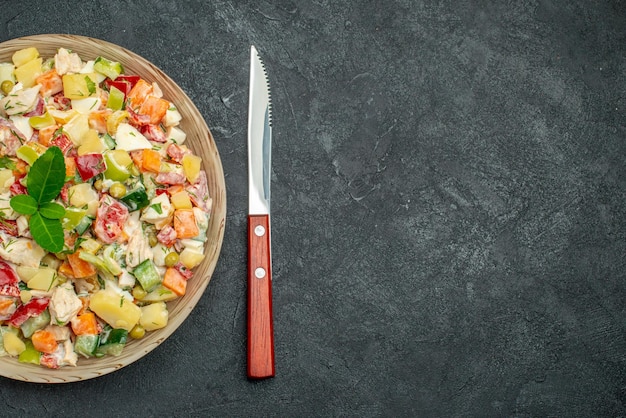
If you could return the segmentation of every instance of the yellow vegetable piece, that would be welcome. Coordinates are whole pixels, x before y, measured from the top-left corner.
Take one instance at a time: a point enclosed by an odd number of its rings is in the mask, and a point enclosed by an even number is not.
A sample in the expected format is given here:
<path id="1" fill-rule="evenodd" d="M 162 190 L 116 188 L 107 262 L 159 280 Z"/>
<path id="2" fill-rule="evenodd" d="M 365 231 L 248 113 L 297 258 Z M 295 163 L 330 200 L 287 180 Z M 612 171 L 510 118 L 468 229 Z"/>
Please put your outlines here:
<path id="1" fill-rule="evenodd" d="M 140 298 L 136 298 L 141 302 L 144 303 L 163 302 L 167 302 L 175 299 L 179 297 L 175 293 L 167 288 L 162 285 L 159 285 L 152 291 L 148 293 L 144 296 Z"/>
<path id="2" fill-rule="evenodd" d="M 65 124 L 69 122 L 70 120 L 76 116 L 78 112 L 71 110 L 65 111 L 57 110 L 53 108 L 48 108 L 48 113 L 54 118 L 57 123 L 61 124 Z"/>
<path id="3" fill-rule="evenodd" d="M 182 164 L 185 175 L 188 181 L 193 184 L 198 178 L 201 166 L 201 159 L 198 155 L 187 154 L 182 157 Z"/>
<path id="4" fill-rule="evenodd" d="M 16 156 L 27 163 L 32 166 L 32 165 L 39 157 L 39 155 L 34 149 L 27 145 L 24 145 L 19 148 L 18 148 L 16 152 Z"/>
<path id="5" fill-rule="evenodd" d="M 142 314 L 142 310 L 132 302 L 125 299 L 119 294 L 110 290 L 102 289 L 92 295 L 89 306 L 93 312 L 114 328 L 122 328 L 130 332 L 139 321 Z"/>
<path id="6" fill-rule="evenodd" d="M 31 300 L 33 295 L 32 296 L 32 292 L 29 290 L 21 290 L 20 293 L 20 299 L 24 304 Z"/>
<path id="7" fill-rule="evenodd" d="M 75 99 L 83 99 L 88 97 L 97 95 L 98 91 L 98 77 L 94 74 L 74 73 L 76 74 L 66 74 L 62 76 L 64 96 L 72 100 Z"/>
<path id="8" fill-rule="evenodd" d="M 100 138 L 97 131 L 94 129 L 89 129 L 82 138 L 81 143 L 77 151 L 78 155 L 83 155 L 91 153 L 101 153 L 106 150 L 104 143 Z"/>
<path id="9" fill-rule="evenodd" d="M 0 169 L 0 193 L 4 193 L 9 190 L 10 186 L 14 183 L 15 179 L 14 174 L 13 176 L 13 171 L 9 169 Z"/>
<path id="10" fill-rule="evenodd" d="M 19 337 L 16 333 L 10 332 L 6 332 L 3 336 L 3 340 L 4 348 L 10 356 L 16 356 L 23 352 L 26 348 L 25 344 Z"/>
<path id="11" fill-rule="evenodd" d="M 175 209 L 192 209 L 192 203 L 190 199 L 189 194 L 184 190 L 179 192 L 172 195 L 170 199 L 172 204 Z"/>
<path id="12" fill-rule="evenodd" d="M 140 308 L 141 310 L 141 315 L 139 323 L 146 331 L 151 331 L 162 328 L 166 326 L 168 322 L 168 311 L 165 302 L 156 302 L 149 305 Z"/>
<path id="13" fill-rule="evenodd" d="M 31 127 L 38 130 L 55 124 L 56 122 L 53 116 L 48 112 L 47 112 L 40 116 L 33 116 L 29 118 L 29 123 Z"/>
<path id="14" fill-rule="evenodd" d="M 43 73 L 42 68 L 42 58 L 36 58 L 22 65 L 17 67 L 14 71 L 15 76 L 18 82 L 21 82 L 25 88 L 33 87 L 36 83 L 36 78 L 40 76 Z"/>
<path id="15" fill-rule="evenodd" d="M 12 57 L 12 60 L 15 66 L 18 67 L 30 61 L 39 57 L 39 51 L 34 47 L 30 47 L 28 48 L 22 49 L 15 52 Z"/>
<path id="16" fill-rule="evenodd" d="M 63 126 L 63 131 L 66 133 L 73 143 L 73 144 L 77 146 L 81 144 L 84 136 L 86 136 L 90 128 L 88 118 L 88 116 L 83 114 L 78 113 Z"/>
<path id="17" fill-rule="evenodd" d="M 23 266 L 19 265 L 16 267 L 16 271 L 19 277 L 23 282 L 28 283 L 28 281 L 32 279 L 39 271 L 39 267 Z"/>
<path id="18" fill-rule="evenodd" d="M 59 283 L 58 277 L 55 270 L 51 268 L 39 268 L 37 273 L 33 277 L 29 279 L 27 283 L 29 288 L 37 290 L 48 291 L 56 287 Z"/>
<path id="19" fill-rule="evenodd" d="M 187 248 L 186 248 L 179 254 L 180 261 L 185 267 L 189 269 L 193 269 L 201 263 L 204 258 L 204 254 L 196 251 L 193 251 Z"/>
<path id="20" fill-rule="evenodd" d="M 88 183 L 80 183 L 69 188 L 68 193 L 71 206 L 81 208 L 87 205 L 86 215 L 94 217 L 97 210 L 99 197 L 98 192 Z"/>
<path id="21" fill-rule="evenodd" d="M 11 82 L 11 87 L 12 89 L 14 83 L 15 83 L 14 71 L 15 67 L 14 64 L 6 62 L 7 63 L 0 63 L 0 82 L 8 81 Z M 6 95 L 9 92 L 5 92 Z"/>
<path id="22" fill-rule="evenodd" d="M 123 110 L 119 110 L 113 112 L 107 119 L 106 123 L 107 127 L 107 131 L 110 135 L 114 135 L 117 131 L 119 124 L 126 121 L 129 115 L 127 111 Z"/>

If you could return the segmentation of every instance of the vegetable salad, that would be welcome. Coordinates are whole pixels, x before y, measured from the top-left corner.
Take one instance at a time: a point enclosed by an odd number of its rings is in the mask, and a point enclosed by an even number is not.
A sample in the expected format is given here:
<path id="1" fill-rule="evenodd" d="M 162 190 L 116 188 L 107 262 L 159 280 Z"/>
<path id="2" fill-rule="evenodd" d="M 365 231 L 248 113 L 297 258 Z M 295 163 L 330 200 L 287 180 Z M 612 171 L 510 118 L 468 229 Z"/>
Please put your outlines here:
<path id="1" fill-rule="evenodd" d="M 103 57 L 86 62 L 76 53 L 60 47 L 53 57 L 41 57 L 36 47 L 16 51 L 11 60 L 0 65 L 0 356 L 12 356 L 23 362 L 54 368 L 76 365 L 80 358 L 120 355 L 129 339 L 141 339 L 146 333 L 166 326 L 168 321 L 167 302 L 185 295 L 187 282 L 193 278 L 193 269 L 203 260 L 211 207 L 207 178 L 200 159 L 185 144 L 186 134 L 179 126 L 182 117 L 176 106 L 165 97 L 157 84 L 133 74 L 126 74 L 121 64 Z"/>

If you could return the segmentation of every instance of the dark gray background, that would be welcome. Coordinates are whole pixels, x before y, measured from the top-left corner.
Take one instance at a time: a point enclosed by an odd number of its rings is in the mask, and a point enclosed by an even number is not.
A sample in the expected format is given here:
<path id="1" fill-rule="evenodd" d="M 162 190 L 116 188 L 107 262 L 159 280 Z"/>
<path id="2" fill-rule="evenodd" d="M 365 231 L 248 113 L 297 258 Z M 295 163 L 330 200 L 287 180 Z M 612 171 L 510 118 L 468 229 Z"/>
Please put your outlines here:
<path id="1" fill-rule="evenodd" d="M 221 155 L 227 183 L 228 213 L 224 244 L 214 277 L 196 309 L 174 335 L 145 358 L 113 374 L 77 384 L 47 386 L 0 379 L 0 416 L 228 416 L 623 417 L 626 413 L 626 251 L 626 2 L 620 1 L 554 0 L 493 2 L 487 1 L 128 1 L 55 1 L 2 1 L 0 41 L 38 33 L 72 33 L 104 39 L 143 55 L 170 75 L 196 103 L 213 132 Z M 274 106 L 273 183 L 274 295 L 277 377 L 252 383 L 245 379 L 246 221 L 247 202 L 246 137 L 249 44 L 256 44 L 269 70 Z"/>

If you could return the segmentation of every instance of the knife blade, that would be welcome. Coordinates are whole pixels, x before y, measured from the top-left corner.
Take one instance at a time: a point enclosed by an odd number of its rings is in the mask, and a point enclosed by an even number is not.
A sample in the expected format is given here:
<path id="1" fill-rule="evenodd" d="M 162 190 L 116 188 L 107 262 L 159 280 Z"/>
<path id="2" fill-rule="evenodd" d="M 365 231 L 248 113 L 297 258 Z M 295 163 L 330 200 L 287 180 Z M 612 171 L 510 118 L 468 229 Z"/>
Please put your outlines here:
<path id="1" fill-rule="evenodd" d="M 248 232 L 248 311 L 247 320 L 248 324 L 247 347 L 248 351 L 247 372 L 249 378 L 260 379 L 275 376 L 274 341 L 272 303 L 272 274 L 270 220 L 271 133 L 271 106 L 269 84 L 265 68 L 255 47 L 251 45 L 250 66 L 250 82 L 248 124 L 248 171 L 249 193 Z"/>

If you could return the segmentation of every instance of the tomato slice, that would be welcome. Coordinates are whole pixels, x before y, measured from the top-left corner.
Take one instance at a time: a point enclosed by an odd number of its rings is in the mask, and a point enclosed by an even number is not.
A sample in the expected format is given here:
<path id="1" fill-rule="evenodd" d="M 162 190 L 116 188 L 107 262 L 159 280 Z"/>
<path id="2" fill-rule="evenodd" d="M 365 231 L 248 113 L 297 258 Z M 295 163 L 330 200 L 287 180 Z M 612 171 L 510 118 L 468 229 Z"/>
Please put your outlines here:
<path id="1" fill-rule="evenodd" d="M 100 201 L 100 204 L 96 214 L 96 220 L 94 226 L 94 231 L 98 239 L 107 244 L 111 244 L 120 238 L 123 233 L 123 227 L 129 216 L 128 208 L 123 204 L 107 195 L 104 195 Z"/>

